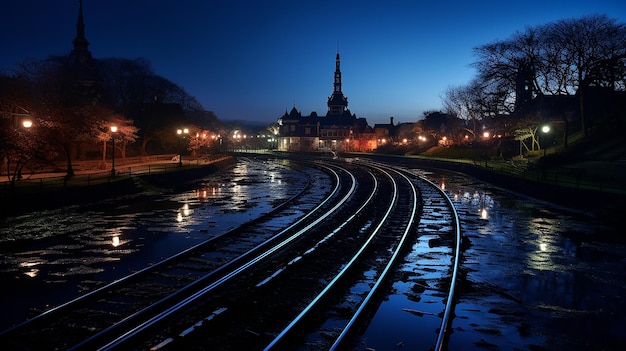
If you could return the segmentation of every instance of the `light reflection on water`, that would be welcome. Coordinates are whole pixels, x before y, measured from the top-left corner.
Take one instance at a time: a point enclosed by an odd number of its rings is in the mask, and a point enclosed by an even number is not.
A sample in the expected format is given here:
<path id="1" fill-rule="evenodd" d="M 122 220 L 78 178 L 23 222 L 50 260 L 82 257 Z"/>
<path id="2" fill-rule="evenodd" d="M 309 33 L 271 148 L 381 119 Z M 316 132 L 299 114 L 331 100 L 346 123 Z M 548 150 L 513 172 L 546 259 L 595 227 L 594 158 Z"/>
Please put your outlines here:
<path id="1" fill-rule="evenodd" d="M 3 234 L 0 238 L 0 277 L 4 285 L 11 285 L 12 289 L 2 289 L 3 319 L 0 323 L 0 330 L 24 319 L 30 307 L 43 308 L 47 305 L 52 306 L 76 296 L 80 289 L 89 289 L 122 276 L 228 230 L 271 210 L 274 202 L 289 198 L 306 183 L 301 174 L 290 171 L 281 165 L 282 162 L 254 162 L 239 162 L 234 167 L 190 184 L 190 189 L 176 193 L 156 193 L 124 196 L 99 203 L 67 207 L 0 220 L 0 227 Z M 47 296 L 39 295 L 46 290 Z"/>
<path id="2" fill-rule="evenodd" d="M 591 216 L 530 199 L 510 194 L 461 176 L 453 175 L 437 178 L 430 179 L 446 191 L 455 203 L 462 219 L 462 232 L 471 244 L 465 249 L 461 269 L 465 273 L 470 289 L 461 289 L 452 327 L 454 331 L 447 347 L 452 350 L 513 349 L 544 348 L 559 349 L 575 349 L 591 341 L 601 345 L 614 345 L 617 340 L 626 341 L 620 332 L 626 328 L 626 301 L 626 244 L 620 243 L 597 241 L 598 234 L 620 236 L 616 228 L 609 228 Z M 412 289 L 421 286 L 419 280 L 414 284 L 393 284 L 398 292 L 382 303 L 367 332 L 362 335 L 364 346 L 378 350 L 392 350 L 399 342 L 414 343 L 405 336 L 418 333 L 426 322 L 419 318 L 414 318 L 401 312 L 415 303 L 415 298 L 424 299 L 429 297 L 413 293 Z M 419 254 L 414 257 L 409 255 L 404 269 L 419 273 L 417 280 L 428 276 L 428 271 L 418 269 Z M 433 347 L 436 336 L 429 331 L 412 350 L 428 350 Z"/>

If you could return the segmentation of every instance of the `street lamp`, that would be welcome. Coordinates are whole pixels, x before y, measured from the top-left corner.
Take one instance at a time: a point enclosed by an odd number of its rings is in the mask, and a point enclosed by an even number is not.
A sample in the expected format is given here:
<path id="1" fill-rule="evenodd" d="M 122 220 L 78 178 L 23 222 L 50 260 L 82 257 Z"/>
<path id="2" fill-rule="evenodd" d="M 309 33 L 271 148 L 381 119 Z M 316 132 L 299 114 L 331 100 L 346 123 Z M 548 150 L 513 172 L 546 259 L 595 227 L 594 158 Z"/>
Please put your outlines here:
<path id="1" fill-rule="evenodd" d="M 111 177 L 115 177 L 115 172 L 116 174 L 115 167 L 115 134 L 117 131 L 117 126 L 111 126 L 110 129 L 111 133 L 112 145 L 112 162 Z"/>
<path id="2" fill-rule="evenodd" d="M 177 131 L 177 135 L 179 135 L 184 141 L 185 136 L 189 134 L 189 129 L 187 128 L 183 128 L 185 129 L 178 129 Z M 182 167 L 182 154 L 183 148 L 184 147 L 180 146 L 179 159 L 179 167 Z"/>
<path id="3" fill-rule="evenodd" d="M 32 127 L 33 122 L 30 120 L 28 119 L 24 119 L 22 123 L 23 127 L 28 129 Z"/>

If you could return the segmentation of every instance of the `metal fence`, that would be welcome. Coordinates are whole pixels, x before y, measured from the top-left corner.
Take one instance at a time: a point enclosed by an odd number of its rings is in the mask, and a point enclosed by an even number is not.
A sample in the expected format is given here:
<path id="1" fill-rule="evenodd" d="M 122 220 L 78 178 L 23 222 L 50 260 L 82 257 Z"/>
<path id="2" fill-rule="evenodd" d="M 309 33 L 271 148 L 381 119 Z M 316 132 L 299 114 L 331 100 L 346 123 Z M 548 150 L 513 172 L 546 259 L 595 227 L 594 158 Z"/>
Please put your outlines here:
<path id="1" fill-rule="evenodd" d="M 494 172 L 504 174 L 531 181 L 565 187 L 623 194 L 626 194 L 626 183 L 622 178 L 624 173 L 620 172 L 603 172 L 592 169 L 559 167 L 555 168 L 545 168 L 538 164 L 533 163 L 529 164 L 519 161 L 489 161 L 487 162 L 475 162 L 475 166 L 484 167 Z"/>
<path id="2" fill-rule="evenodd" d="M 182 164 L 170 157 L 161 156 L 157 157 L 143 158 L 135 161 L 141 163 L 133 163 L 126 160 L 126 165 L 117 166 L 113 175 L 111 170 L 103 171 L 82 171 L 69 178 L 61 173 L 46 173 L 32 174 L 20 180 L 16 180 L 12 187 L 9 181 L 0 182 L 0 196 L 17 193 L 22 194 L 30 194 L 67 188 L 91 186 L 106 183 L 115 182 L 136 176 L 159 173 L 165 173 L 177 171 L 184 169 L 197 168 L 221 161 L 229 157 L 222 155 L 212 155 L 212 156 L 199 159 L 193 159 L 187 160 L 183 159 Z"/>

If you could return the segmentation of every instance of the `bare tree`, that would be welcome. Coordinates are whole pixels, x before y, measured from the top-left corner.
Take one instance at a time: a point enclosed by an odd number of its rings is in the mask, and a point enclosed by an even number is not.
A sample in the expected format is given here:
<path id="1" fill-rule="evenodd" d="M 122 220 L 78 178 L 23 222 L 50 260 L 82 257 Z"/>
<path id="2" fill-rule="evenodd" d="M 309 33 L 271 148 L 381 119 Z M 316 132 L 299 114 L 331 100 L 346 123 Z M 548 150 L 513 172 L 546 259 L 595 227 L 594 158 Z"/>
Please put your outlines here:
<path id="1" fill-rule="evenodd" d="M 444 93 L 443 101 L 444 109 L 447 113 L 451 115 L 467 121 L 471 124 L 471 128 L 467 128 L 466 131 L 472 134 L 472 138 L 476 139 L 479 133 L 478 129 L 481 120 L 486 117 L 495 115 L 496 113 L 490 101 L 489 91 L 490 90 L 480 85 L 480 81 L 475 79 L 465 86 L 453 87 L 448 87 Z"/>
<path id="2" fill-rule="evenodd" d="M 16 180 L 20 179 L 26 168 L 34 169 L 52 161 L 57 155 L 48 143 L 47 139 L 42 136 L 43 132 L 38 119 L 31 112 L 26 86 L 23 81 L 16 78 L 2 75 L 0 79 L 0 158 L 2 162 L 0 169 L 0 174 L 5 172 L 11 185 L 14 186 Z"/>
<path id="3" fill-rule="evenodd" d="M 584 136 L 587 131 L 587 118 L 585 108 L 585 96 L 589 86 L 608 86 L 613 89 L 624 86 L 624 65 L 626 61 L 626 27 L 622 24 L 618 24 L 615 20 L 603 15 L 594 15 L 576 19 L 569 19 L 556 22 L 548 26 L 550 40 L 555 48 L 559 48 L 561 67 L 563 72 L 567 73 L 567 81 L 578 95 L 581 125 L 581 130 Z"/>
<path id="4" fill-rule="evenodd" d="M 75 99 L 70 95 L 74 92 L 71 76 L 67 70 L 63 61 L 55 57 L 44 60 L 25 62 L 21 64 L 17 77 L 25 82 L 27 89 L 27 94 L 29 109 L 37 120 L 37 126 L 41 128 L 40 135 L 52 146 L 65 156 L 67 167 L 67 177 L 72 177 L 74 173 L 72 162 L 72 154 L 79 140 L 87 140 L 93 137 L 90 132 L 95 121 L 90 111 L 95 100 L 87 101 L 82 105 L 74 105 Z"/>
<path id="5" fill-rule="evenodd" d="M 486 110 L 497 111 L 496 115 L 514 113 L 519 118 L 528 119 L 526 114 L 536 114 L 530 102 L 539 97 L 550 95 L 576 95 L 579 102 L 581 129 L 584 134 L 587 130 L 586 99 L 588 87 L 603 87 L 609 91 L 624 90 L 626 74 L 626 31 L 624 25 L 602 15 L 594 15 L 575 19 L 566 19 L 543 25 L 527 28 L 523 31 L 515 33 L 512 37 L 477 47 L 474 51 L 478 59 L 474 64 L 479 74 L 474 82 L 445 94 L 448 101 L 443 104 L 466 118 L 470 117 L 468 97 L 475 96 L 472 106 L 483 106 L 477 110 L 484 117 Z M 605 98 L 603 105 L 614 103 L 612 98 Z M 482 90 L 477 94 L 471 88 Z M 465 100 L 465 105 L 458 103 Z"/>

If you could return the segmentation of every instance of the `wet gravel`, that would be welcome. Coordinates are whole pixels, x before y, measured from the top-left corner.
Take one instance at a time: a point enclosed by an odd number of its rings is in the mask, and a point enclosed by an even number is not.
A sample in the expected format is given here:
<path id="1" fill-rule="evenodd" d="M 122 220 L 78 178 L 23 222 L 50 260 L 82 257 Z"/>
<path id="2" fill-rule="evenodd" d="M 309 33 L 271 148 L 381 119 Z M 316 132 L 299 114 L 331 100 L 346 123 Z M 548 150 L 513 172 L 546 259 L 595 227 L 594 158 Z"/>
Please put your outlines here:
<path id="1" fill-rule="evenodd" d="M 457 174 L 432 174 L 428 177 L 446 188 L 458 207 L 465 239 L 458 298 L 449 346 L 450 350 L 620 350 L 626 341 L 626 247 L 622 229 L 605 222 L 593 213 L 578 211 L 514 194 Z M 40 310 L 60 303 L 231 228 L 268 210 L 274 203 L 295 193 L 304 182 L 301 175 L 272 162 L 251 161 L 238 163 L 235 167 L 195 183 L 187 189 L 175 193 L 156 188 L 147 188 L 143 194 L 116 198 L 99 203 L 34 212 L 27 215 L 0 219 L 0 274 L 3 317 L 0 330 L 27 318 L 30 309 Z M 416 349 L 430 350 L 437 334 L 420 331 L 418 303 L 427 304 L 429 299 L 422 288 L 429 274 L 428 267 L 420 267 L 418 257 L 426 253 L 428 242 L 418 240 L 400 270 L 420 274 L 416 281 L 398 281 L 390 288 L 391 295 L 381 303 L 368 328 L 360 335 L 362 349 L 397 350 L 409 345 L 411 336 L 419 338 Z M 423 310 L 436 316 L 437 311 Z"/>
<path id="2" fill-rule="evenodd" d="M 609 226 L 591 213 L 585 213 L 514 194 L 454 173 L 444 175 L 427 173 L 428 177 L 446 189 L 458 208 L 464 237 L 464 251 L 451 337 L 447 346 L 451 350 L 621 350 L 626 340 L 626 247 L 621 228 Z M 417 275 L 414 281 L 398 281 L 393 286 L 392 293 L 379 307 L 367 330 L 361 335 L 362 349 L 381 350 L 394 350 L 410 345 L 412 350 L 431 350 L 437 335 L 425 333 L 419 326 L 425 314 L 438 313 L 428 309 L 431 294 L 438 293 L 424 284 L 431 269 L 419 266 L 419 259 L 429 248 L 419 244 L 419 239 L 400 271 Z"/>
<path id="3" fill-rule="evenodd" d="M 113 197 L 101 202 L 34 212 L 24 215 L 0 219 L 0 277 L 3 287 L 0 291 L 0 304 L 3 314 L 0 324 L 1 331 L 41 311 L 76 297 L 83 293 L 133 272 L 268 212 L 277 204 L 292 196 L 306 184 L 306 176 L 285 167 L 284 161 L 257 161 L 239 161 L 234 167 L 184 185 L 176 190 L 161 189 L 142 183 L 143 192 L 125 196 Z"/>

